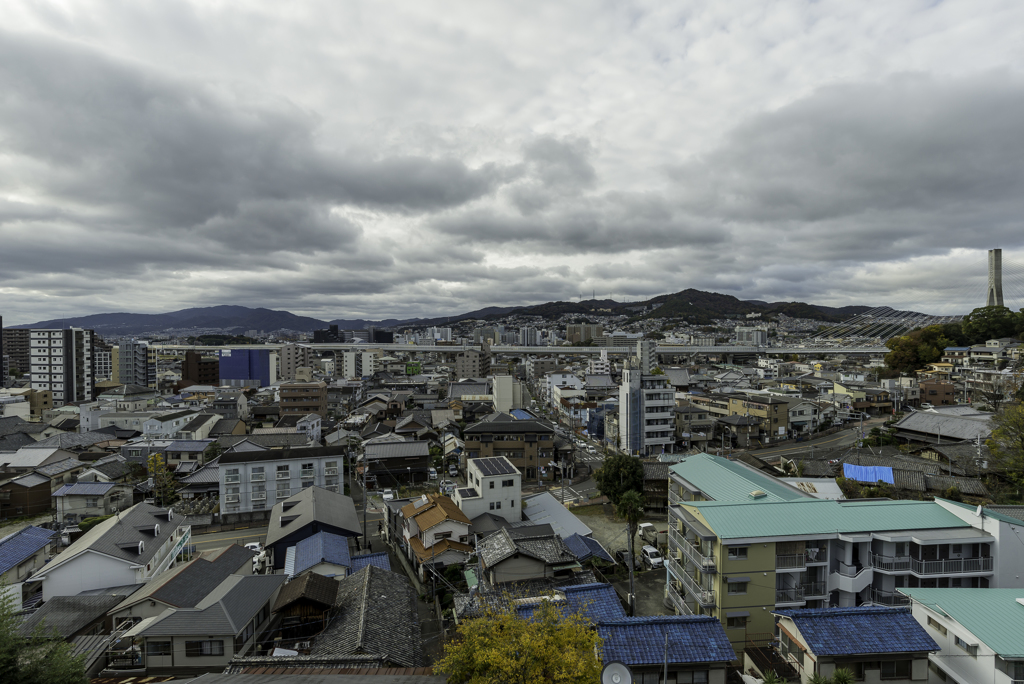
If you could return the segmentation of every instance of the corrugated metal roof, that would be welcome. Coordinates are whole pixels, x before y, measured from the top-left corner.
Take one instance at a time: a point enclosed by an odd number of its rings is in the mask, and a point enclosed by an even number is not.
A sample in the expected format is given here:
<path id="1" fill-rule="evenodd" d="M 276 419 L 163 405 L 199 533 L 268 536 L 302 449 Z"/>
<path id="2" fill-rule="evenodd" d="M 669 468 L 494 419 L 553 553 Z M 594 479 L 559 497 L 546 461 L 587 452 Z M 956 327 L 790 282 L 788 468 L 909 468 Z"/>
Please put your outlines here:
<path id="1" fill-rule="evenodd" d="M 721 539 L 731 539 L 863 532 L 891 530 L 962 528 L 971 526 L 934 502 L 870 500 L 836 501 L 809 498 L 787 502 L 688 502 L 684 506 L 698 510 L 715 534 Z"/>
<path id="2" fill-rule="evenodd" d="M 1024 606 L 1017 602 L 1023 591 L 1018 588 L 954 588 L 950 589 L 915 588 L 899 590 L 941 615 L 948 616 L 959 623 L 976 637 L 1002 657 L 1024 658 Z"/>
<path id="3" fill-rule="evenodd" d="M 117 486 L 116 483 L 104 482 L 80 482 L 72 484 L 65 484 L 52 494 L 52 497 L 71 496 L 79 495 L 86 496 L 100 496 L 104 495 L 113 488 Z"/>
<path id="4" fill-rule="evenodd" d="M 708 454 L 695 454 L 669 467 L 669 472 L 674 473 L 702 491 L 710 498 L 716 501 L 749 501 L 751 492 L 758 490 L 764 491 L 768 495 L 757 500 L 760 503 L 799 500 L 808 497 L 808 495 L 767 474 L 748 467 L 741 463 Z"/>

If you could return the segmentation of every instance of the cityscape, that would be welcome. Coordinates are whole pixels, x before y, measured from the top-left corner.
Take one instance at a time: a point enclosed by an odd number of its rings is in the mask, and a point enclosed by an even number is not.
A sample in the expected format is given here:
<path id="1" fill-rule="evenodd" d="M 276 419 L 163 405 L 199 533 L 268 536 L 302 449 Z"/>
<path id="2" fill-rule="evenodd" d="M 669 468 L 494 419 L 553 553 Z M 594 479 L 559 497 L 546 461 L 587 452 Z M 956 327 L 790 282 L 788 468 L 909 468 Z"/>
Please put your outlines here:
<path id="1" fill-rule="evenodd" d="M 0 684 L 854 684 L 1024 684 L 1024 153 L 1024 75 L 1020 53 L 1024 6 L 1004 0 L 838 4 L 833 2 L 494 3 L 163 0 L 159 3 L 8 1 L 0 13 Z"/>

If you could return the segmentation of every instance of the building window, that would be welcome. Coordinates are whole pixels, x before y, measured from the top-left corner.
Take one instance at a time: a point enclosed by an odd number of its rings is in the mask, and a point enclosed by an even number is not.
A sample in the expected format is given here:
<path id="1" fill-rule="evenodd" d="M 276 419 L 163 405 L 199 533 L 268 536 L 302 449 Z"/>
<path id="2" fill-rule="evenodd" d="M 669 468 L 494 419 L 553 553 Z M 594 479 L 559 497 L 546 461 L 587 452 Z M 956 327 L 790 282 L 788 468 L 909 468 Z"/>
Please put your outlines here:
<path id="1" fill-rule="evenodd" d="M 736 582 L 732 581 L 728 581 L 727 585 L 728 587 L 728 594 L 732 595 L 745 594 L 747 593 L 747 588 L 748 582 L 744 581 L 740 581 Z"/>
<path id="2" fill-rule="evenodd" d="M 943 636 L 947 635 L 947 629 L 937 621 L 931 617 L 928 617 L 927 622 L 928 626 L 934 629 L 943 635 Z"/>
<path id="3" fill-rule="evenodd" d="M 186 657 L 224 656 L 223 640 L 207 640 L 205 641 L 186 641 L 185 644 Z"/>
<path id="4" fill-rule="evenodd" d="M 146 653 L 147 657 L 160 656 L 168 656 L 172 655 L 172 646 L 170 641 L 147 641 L 146 646 Z"/>
<path id="5" fill-rule="evenodd" d="M 976 658 L 977 654 L 977 646 L 969 644 L 958 636 L 955 636 L 955 644 L 961 649 L 968 653 L 972 658 Z"/>
<path id="6" fill-rule="evenodd" d="M 86 507 L 89 508 L 96 508 L 98 504 L 97 503 L 97 498 L 87 498 L 86 501 Z"/>
<path id="7" fill-rule="evenodd" d="M 508 480 L 503 480 L 502 483 L 502 487 L 510 487 L 514 486 L 514 479 L 510 479 Z"/>
<path id="8" fill-rule="evenodd" d="M 911 677 L 912 664 L 912 660 L 900 660 L 896 661 L 883 661 L 880 663 L 881 667 L 880 675 L 882 679 L 907 679 Z"/>
<path id="9" fill-rule="evenodd" d="M 494 482 L 493 480 L 489 482 L 489 489 L 494 489 Z"/>
<path id="10" fill-rule="evenodd" d="M 746 626 L 747 617 L 733 617 L 731 618 L 727 618 L 727 629 L 744 629 Z"/>
<path id="11" fill-rule="evenodd" d="M 746 560 L 748 552 L 748 547 L 728 547 L 728 560 Z"/>

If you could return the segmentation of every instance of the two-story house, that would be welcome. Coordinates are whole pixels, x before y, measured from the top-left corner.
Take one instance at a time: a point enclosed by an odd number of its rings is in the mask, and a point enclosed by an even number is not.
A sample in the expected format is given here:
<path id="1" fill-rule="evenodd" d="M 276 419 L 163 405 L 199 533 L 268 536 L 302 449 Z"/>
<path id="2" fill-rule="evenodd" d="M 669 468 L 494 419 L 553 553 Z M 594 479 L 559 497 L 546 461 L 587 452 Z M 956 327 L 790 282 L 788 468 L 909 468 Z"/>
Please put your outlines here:
<path id="1" fill-rule="evenodd" d="M 467 462 L 466 473 L 467 487 L 456 489 L 452 499 L 471 521 L 486 512 L 502 518 L 511 523 L 521 521 L 522 476 L 517 468 L 505 457 L 473 458 Z"/>
<path id="2" fill-rule="evenodd" d="M 476 458 L 503 457 L 519 470 L 527 480 L 540 480 L 541 470 L 560 458 L 556 448 L 554 431 L 551 427 L 537 420 L 518 420 L 507 414 L 496 413 L 466 428 L 463 433 L 465 446 L 461 466 L 465 468 L 469 460 Z"/>
<path id="3" fill-rule="evenodd" d="M 443 566 L 455 563 L 464 563 L 472 552 L 469 529 L 471 522 L 464 512 L 447 496 L 440 494 L 426 494 L 406 504 L 402 509 L 403 527 L 402 533 L 409 558 L 418 567 L 422 579 L 426 579 L 426 570 L 423 566 Z"/>

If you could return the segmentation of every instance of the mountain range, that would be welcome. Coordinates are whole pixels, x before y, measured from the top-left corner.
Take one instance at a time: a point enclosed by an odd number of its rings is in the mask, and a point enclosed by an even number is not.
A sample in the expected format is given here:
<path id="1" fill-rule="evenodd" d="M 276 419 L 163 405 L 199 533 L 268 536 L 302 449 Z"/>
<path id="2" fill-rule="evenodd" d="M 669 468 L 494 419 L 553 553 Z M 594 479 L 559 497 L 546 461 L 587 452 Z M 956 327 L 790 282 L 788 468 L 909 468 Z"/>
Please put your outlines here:
<path id="1" fill-rule="evenodd" d="M 326 321 L 278 310 L 229 305 L 186 309 L 162 314 L 108 313 L 71 318 L 55 319 L 10 327 L 23 328 L 48 328 L 77 327 L 91 329 L 108 338 L 148 334 L 173 329 L 180 331 L 195 328 L 242 332 L 253 329 L 262 331 L 289 330 L 308 332 L 336 324 L 342 329 L 361 329 L 372 326 L 382 328 L 441 325 L 472 319 L 494 320 L 508 315 L 541 316 L 549 317 L 570 314 L 580 314 L 598 318 L 609 315 L 628 314 L 636 318 L 674 318 L 697 324 L 706 324 L 717 318 L 757 312 L 767 315 L 783 313 L 787 316 L 837 322 L 868 310 L 868 306 L 829 307 L 797 302 L 767 302 L 756 300 L 740 300 L 733 296 L 688 289 L 677 293 L 659 296 L 645 301 L 624 303 L 608 299 L 571 302 L 560 301 L 522 307 L 488 307 L 458 315 L 427 318 L 373 320 L 359 319 L 338 319 Z"/>

